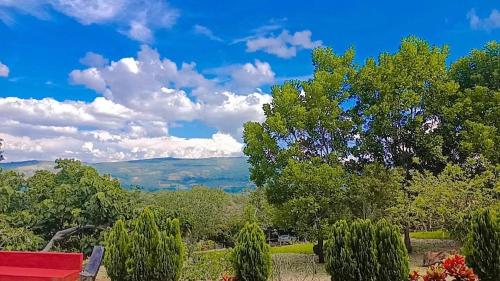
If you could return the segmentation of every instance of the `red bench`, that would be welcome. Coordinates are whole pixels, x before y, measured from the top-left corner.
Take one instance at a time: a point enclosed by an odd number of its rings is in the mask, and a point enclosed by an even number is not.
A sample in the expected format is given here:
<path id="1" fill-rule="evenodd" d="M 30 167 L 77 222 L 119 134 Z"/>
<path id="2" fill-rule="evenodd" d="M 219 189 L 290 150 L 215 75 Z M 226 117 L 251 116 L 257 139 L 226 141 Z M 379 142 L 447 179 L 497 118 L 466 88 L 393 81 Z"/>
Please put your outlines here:
<path id="1" fill-rule="evenodd" d="M 78 280 L 83 261 L 83 254 L 77 253 L 36 252 L 0 251 L 0 281 L 74 281 Z"/>

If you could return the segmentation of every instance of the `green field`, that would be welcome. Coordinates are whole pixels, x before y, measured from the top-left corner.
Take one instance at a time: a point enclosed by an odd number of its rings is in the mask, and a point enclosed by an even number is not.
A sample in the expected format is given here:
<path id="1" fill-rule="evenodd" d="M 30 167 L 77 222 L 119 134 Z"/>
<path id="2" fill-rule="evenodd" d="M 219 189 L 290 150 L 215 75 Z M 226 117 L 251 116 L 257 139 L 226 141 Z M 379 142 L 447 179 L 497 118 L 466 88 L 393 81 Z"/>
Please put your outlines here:
<path id="1" fill-rule="evenodd" d="M 414 232 L 410 233 L 410 237 L 416 239 L 450 239 L 450 237 L 449 233 L 446 232 L 441 230 L 437 230 L 435 231 L 426 231 Z"/>
<path id="2" fill-rule="evenodd" d="M 271 248 L 271 253 L 274 254 L 292 253 L 297 254 L 312 254 L 313 252 L 313 243 L 301 243 L 297 244 L 280 246 L 275 246 Z"/>

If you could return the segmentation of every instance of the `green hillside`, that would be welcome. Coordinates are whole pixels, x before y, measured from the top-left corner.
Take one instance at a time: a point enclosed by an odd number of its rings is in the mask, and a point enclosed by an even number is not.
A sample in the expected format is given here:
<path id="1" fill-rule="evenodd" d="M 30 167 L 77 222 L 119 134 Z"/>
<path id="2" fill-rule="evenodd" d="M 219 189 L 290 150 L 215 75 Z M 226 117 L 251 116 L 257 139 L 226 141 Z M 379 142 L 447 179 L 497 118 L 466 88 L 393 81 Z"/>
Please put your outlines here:
<path id="1" fill-rule="evenodd" d="M 128 187 L 138 186 L 150 191 L 169 189 L 186 189 L 196 185 L 203 185 L 216 188 L 221 188 L 228 192 L 240 192 L 247 188 L 252 188 L 253 186 L 249 179 L 249 166 L 244 157 L 233 157 L 231 158 L 184 159 L 164 158 L 141 160 L 122 162 L 112 162 L 89 164 L 94 167 L 101 173 L 107 173 L 120 180 L 123 186 Z M 0 163 L 0 168 L 5 169 L 14 169 L 29 175 L 33 174 L 35 170 L 46 169 L 53 169 L 55 163 L 47 161 L 26 161 L 22 162 Z"/>

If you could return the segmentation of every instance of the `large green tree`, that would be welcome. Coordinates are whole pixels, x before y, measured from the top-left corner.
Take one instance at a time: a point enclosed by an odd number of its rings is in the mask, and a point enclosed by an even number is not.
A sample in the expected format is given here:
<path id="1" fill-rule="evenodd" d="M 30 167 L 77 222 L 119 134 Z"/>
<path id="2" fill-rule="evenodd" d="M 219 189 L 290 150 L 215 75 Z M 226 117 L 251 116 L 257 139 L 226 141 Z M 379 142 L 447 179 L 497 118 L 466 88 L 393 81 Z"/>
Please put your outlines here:
<path id="1" fill-rule="evenodd" d="M 497 148 L 500 144 L 500 44 L 494 41 L 488 43 L 480 50 L 474 50 L 468 55 L 454 62 L 449 69 L 449 76 L 459 84 L 460 90 L 443 104 L 441 133 L 444 137 L 443 151 L 449 156 L 449 160 L 459 163 L 465 162 L 468 157 L 476 157 L 480 154 L 488 159 L 491 163 L 496 164 L 500 162 L 500 152 Z"/>
<path id="2" fill-rule="evenodd" d="M 458 90 L 458 85 L 448 77 L 446 63 L 448 48 L 431 46 L 424 41 L 414 37 L 410 37 L 403 40 L 398 51 L 394 54 L 382 53 L 377 60 L 372 58 L 368 59 L 358 72 L 353 80 L 352 89 L 353 96 L 357 101 L 354 110 L 362 122 L 357 149 L 357 155 L 361 161 L 375 161 L 383 164 L 389 168 L 401 168 L 405 173 L 406 181 L 411 178 L 410 171 L 414 169 L 421 171 L 426 170 L 438 172 L 445 166 L 447 160 L 442 151 L 443 138 L 436 129 L 440 126 L 440 115 L 442 104 Z M 407 217 L 405 228 L 407 248 L 411 250 L 409 235 L 411 218 Z M 406 190 L 406 184 L 402 184 L 402 189 Z"/>
<path id="3" fill-rule="evenodd" d="M 251 178 L 258 186 L 266 186 L 269 201 L 279 208 L 290 211 L 281 213 L 290 215 L 292 226 L 299 230 L 304 230 L 310 236 L 318 241 L 320 260 L 323 261 L 323 251 L 324 227 L 326 222 L 333 219 L 342 209 L 338 194 L 340 193 L 345 180 L 342 164 L 350 155 L 349 142 L 354 140 L 355 122 L 341 106 L 349 101 L 349 79 L 354 73 L 353 60 L 354 52 L 351 48 L 342 55 L 337 55 L 329 48 L 320 48 L 313 51 L 314 77 L 307 81 L 289 81 L 272 88 L 273 101 L 269 104 L 264 105 L 265 122 L 248 122 L 244 127 L 245 154 L 249 156 Z"/>

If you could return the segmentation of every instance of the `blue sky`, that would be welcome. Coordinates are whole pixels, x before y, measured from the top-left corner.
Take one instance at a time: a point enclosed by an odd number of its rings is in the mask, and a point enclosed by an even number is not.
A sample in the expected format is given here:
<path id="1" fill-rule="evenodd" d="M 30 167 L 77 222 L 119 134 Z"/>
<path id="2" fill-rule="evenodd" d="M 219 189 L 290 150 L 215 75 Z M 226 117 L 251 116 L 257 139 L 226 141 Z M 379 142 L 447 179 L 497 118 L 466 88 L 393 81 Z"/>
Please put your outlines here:
<path id="1" fill-rule="evenodd" d="M 269 87 L 286 79 L 308 77 L 312 70 L 310 52 L 315 46 L 329 46 L 339 53 L 352 46 L 356 48 L 356 62 L 361 63 L 368 57 L 397 50 L 401 37 L 416 35 L 435 45 L 450 45 L 450 61 L 465 55 L 473 48 L 481 48 L 487 41 L 500 39 L 500 6 L 494 1 L 242 1 L 80 0 L 0 0 L 0 121 L 4 128 L 0 129 L 0 137 L 6 140 L 6 160 L 51 159 L 58 157 L 72 157 L 94 162 L 170 156 L 195 158 L 200 157 L 241 155 L 241 125 L 247 120 L 262 120 L 261 105 L 270 101 Z"/>

